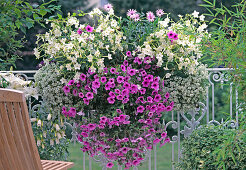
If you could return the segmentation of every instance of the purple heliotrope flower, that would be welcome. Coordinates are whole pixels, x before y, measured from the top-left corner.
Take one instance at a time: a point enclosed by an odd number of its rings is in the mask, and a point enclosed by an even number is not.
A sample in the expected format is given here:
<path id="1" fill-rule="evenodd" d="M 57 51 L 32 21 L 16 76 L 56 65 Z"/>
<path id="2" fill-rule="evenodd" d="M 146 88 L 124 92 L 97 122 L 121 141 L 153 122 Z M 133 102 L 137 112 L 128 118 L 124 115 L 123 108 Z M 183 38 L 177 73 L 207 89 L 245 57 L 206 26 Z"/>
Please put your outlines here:
<path id="1" fill-rule="evenodd" d="M 85 28 L 87 32 L 93 32 L 93 30 L 94 28 L 89 25 L 88 24 Z"/>
<path id="2" fill-rule="evenodd" d="M 88 100 L 95 98 L 94 97 L 92 92 L 87 92 L 86 97 Z"/>
<path id="3" fill-rule="evenodd" d="M 161 9 L 158 9 L 156 12 L 156 14 L 158 17 L 162 17 L 160 16 L 164 15 L 164 11 Z"/>
<path id="4" fill-rule="evenodd" d="M 149 22 L 153 22 L 155 19 L 155 14 L 154 16 L 153 12 L 148 12 L 147 11 L 146 16 Z"/>
<path id="5" fill-rule="evenodd" d="M 77 31 L 78 34 L 81 35 L 83 31 L 82 31 L 80 27 Z"/>
<path id="6" fill-rule="evenodd" d="M 129 58 L 131 55 L 131 51 L 127 51 L 126 54 Z"/>
<path id="7" fill-rule="evenodd" d="M 112 5 L 108 3 L 109 4 L 104 5 L 104 9 L 107 11 L 110 11 L 111 10 L 113 6 Z"/>

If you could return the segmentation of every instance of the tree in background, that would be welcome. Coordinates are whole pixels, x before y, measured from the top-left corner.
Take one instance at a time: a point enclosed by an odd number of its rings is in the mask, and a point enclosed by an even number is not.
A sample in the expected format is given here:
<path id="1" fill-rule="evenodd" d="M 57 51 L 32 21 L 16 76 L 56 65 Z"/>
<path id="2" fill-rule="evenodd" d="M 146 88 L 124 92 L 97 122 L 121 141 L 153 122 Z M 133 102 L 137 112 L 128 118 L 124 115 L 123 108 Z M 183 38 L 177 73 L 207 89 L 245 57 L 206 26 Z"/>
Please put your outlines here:
<path id="1" fill-rule="evenodd" d="M 51 3 L 55 0 L 48 1 L 50 2 L 40 4 L 36 3 L 32 5 L 27 1 L 15 0 L 1 0 L 0 3 L 0 70 L 6 70 L 10 68 L 10 66 L 16 66 L 15 61 L 21 57 L 17 53 L 23 46 L 24 48 L 25 37 L 28 29 L 33 28 L 36 23 L 44 27 L 43 19 L 49 14 L 60 8 Z"/>

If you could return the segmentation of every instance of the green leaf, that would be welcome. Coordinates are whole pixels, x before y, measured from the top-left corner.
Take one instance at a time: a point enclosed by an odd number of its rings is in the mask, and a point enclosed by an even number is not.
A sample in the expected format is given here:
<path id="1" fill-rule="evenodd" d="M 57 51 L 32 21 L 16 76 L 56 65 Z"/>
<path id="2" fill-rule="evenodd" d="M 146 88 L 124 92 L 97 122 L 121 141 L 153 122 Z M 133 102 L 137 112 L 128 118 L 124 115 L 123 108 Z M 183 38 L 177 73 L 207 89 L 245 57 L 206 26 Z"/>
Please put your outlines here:
<path id="1" fill-rule="evenodd" d="M 40 15 L 42 15 L 42 17 L 47 14 L 47 11 L 44 9 L 40 9 L 39 12 Z"/>
<path id="2" fill-rule="evenodd" d="M 57 14 L 58 18 L 61 19 L 62 19 L 62 15 L 58 13 Z"/>
<path id="3" fill-rule="evenodd" d="M 33 7 L 27 2 L 25 2 L 26 6 L 29 7 L 32 11 L 33 9 Z"/>

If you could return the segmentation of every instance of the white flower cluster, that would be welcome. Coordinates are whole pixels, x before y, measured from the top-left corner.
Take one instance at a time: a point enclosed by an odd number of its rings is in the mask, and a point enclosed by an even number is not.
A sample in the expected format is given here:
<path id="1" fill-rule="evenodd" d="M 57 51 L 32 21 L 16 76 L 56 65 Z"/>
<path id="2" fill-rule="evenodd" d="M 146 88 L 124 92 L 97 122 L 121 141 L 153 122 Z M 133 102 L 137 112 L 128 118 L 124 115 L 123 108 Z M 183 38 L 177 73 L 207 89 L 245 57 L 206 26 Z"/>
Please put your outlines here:
<path id="1" fill-rule="evenodd" d="M 196 74 L 196 68 L 200 65 L 198 60 L 202 57 L 201 44 L 202 38 L 208 36 L 207 30 L 205 30 L 207 26 L 204 21 L 204 17 L 200 17 L 200 20 L 196 19 L 198 16 L 197 12 L 193 15 L 188 15 L 184 18 L 180 18 L 178 22 L 171 21 L 168 17 L 163 21 L 159 21 L 160 28 L 155 31 L 148 37 L 146 42 L 141 47 L 137 47 L 139 52 L 137 56 L 142 59 L 147 56 L 156 57 L 157 61 L 157 66 L 162 67 L 166 70 L 181 70 L 188 71 L 189 74 Z M 174 34 L 177 37 L 172 38 Z M 170 75 L 165 76 L 170 78 Z"/>
<path id="2" fill-rule="evenodd" d="M 197 74 L 193 75 L 188 75 L 188 77 L 182 78 L 184 77 L 174 76 L 169 79 L 165 80 L 165 84 L 164 91 L 170 93 L 170 100 L 175 102 L 174 103 L 174 110 L 183 111 L 187 111 L 193 109 L 195 109 L 198 105 L 198 101 L 200 101 L 204 99 L 206 94 L 206 90 L 207 84 L 206 82 L 208 77 L 208 71 L 207 73 L 206 68 L 204 65 L 200 65 L 197 70 Z"/>
<path id="3" fill-rule="evenodd" d="M 88 24 L 82 25 L 76 17 L 70 16 L 64 20 L 52 20 L 51 25 L 52 29 L 44 34 L 36 35 L 38 36 L 37 45 L 41 40 L 43 44 L 34 49 L 36 57 L 38 58 L 42 57 L 50 60 L 54 59 L 58 61 L 62 61 L 61 68 L 66 70 L 64 71 L 71 71 L 75 73 L 81 69 L 81 66 L 87 64 L 94 72 L 97 68 L 99 72 L 105 67 L 104 62 L 105 57 L 110 60 L 116 52 L 122 52 L 123 48 L 122 44 L 123 34 L 120 30 L 119 24 L 116 20 L 112 10 L 109 10 L 107 14 L 105 14 L 97 8 L 88 14 L 94 19 L 97 18 L 98 26 L 91 26 Z M 43 51 L 45 54 L 41 55 Z"/>
<path id="4" fill-rule="evenodd" d="M 21 78 L 17 76 L 12 73 L 0 73 L 0 87 L 1 87 L 5 88 L 18 90 L 24 92 L 26 97 L 32 96 L 38 99 L 38 94 L 36 89 L 32 86 L 32 82 L 30 81 L 26 81 Z M 7 86 L 5 87 L 4 86 L 3 84 L 5 81 Z"/>
<path id="5" fill-rule="evenodd" d="M 53 118 L 54 117 L 61 114 L 62 106 L 67 105 L 71 105 L 72 103 L 71 97 L 65 95 L 62 89 L 63 85 L 60 80 L 61 76 L 57 69 L 57 66 L 53 63 L 44 66 L 40 69 L 38 70 L 34 76 L 37 92 L 41 95 L 44 102 L 50 107 Z"/>

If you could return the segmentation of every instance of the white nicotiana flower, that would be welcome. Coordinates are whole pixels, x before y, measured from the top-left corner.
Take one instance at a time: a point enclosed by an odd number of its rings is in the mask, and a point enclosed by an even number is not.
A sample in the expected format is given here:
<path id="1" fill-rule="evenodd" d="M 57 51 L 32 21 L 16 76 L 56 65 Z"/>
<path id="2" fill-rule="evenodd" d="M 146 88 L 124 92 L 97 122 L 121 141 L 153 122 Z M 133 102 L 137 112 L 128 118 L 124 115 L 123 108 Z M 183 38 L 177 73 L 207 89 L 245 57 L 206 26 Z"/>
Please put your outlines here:
<path id="1" fill-rule="evenodd" d="M 59 131 L 60 129 L 59 125 L 57 124 L 55 124 L 56 131 Z"/>
<path id="2" fill-rule="evenodd" d="M 98 57 L 100 56 L 100 51 L 98 49 L 95 53 L 95 56 Z"/>
<path id="3" fill-rule="evenodd" d="M 93 61 L 93 56 L 91 54 L 87 56 L 88 61 L 91 62 Z"/>
<path id="4" fill-rule="evenodd" d="M 75 64 L 74 65 L 75 70 L 80 70 L 81 64 L 77 63 Z"/>
<path id="5" fill-rule="evenodd" d="M 43 135 L 45 139 L 47 136 L 47 135 L 46 131 L 43 131 Z"/>
<path id="6" fill-rule="evenodd" d="M 170 73 L 166 73 L 165 77 L 168 78 L 172 75 Z"/>
<path id="7" fill-rule="evenodd" d="M 52 115 L 50 114 L 48 114 L 47 119 L 48 121 L 51 120 Z"/>
<path id="8" fill-rule="evenodd" d="M 33 122 L 37 121 L 37 118 L 31 118 L 30 121 Z"/>
<path id="9" fill-rule="evenodd" d="M 42 123 L 42 121 L 40 120 L 38 120 L 37 125 L 39 127 L 41 127 Z"/>
<path id="10" fill-rule="evenodd" d="M 195 17 L 193 18 L 198 18 L 199 12 L 197 12 L 196 10 L 191 14 Z"/>
<path id="11" fill-rule="evenodd" d="M 40 146 L 41 144 L 41 140 L 38 139 L 37 142 L 37 146 Z"/>
<path id="12" fill-rule="evenodd" d="M 93 73 L 94 72 L 96 71 L 96 68 L 93 66 L 91 66 L 90 69 Z"/>
<path id="13" fill-rule="evenodd" d="M 52 139 L 50 139 L 50 145 L 53 146 L 54 144 L 54 140 Z"/>
<path id="14" fill-rule="evenodd" d="M 66 66 L 67 70 L 71 71 L 72 69 L 71 64 L 66 64 Z"/>
<path id="15" fill-rule="evenodd" d="M 112 54 L 108 53 L 108 59 L 111 60 L 112 58 Z"/>
<path id="16" fill-rule="evenodd" d="M 34 48 L 34 54 L 38 59 L 40 57 L 40 53 L 37 48 Z"/>
<path id="17" fill-rule="evenodd" d="M 205 17 L 206 16 L 202 15 L 199 17 L 201 21 L 204 21 Z"/>

